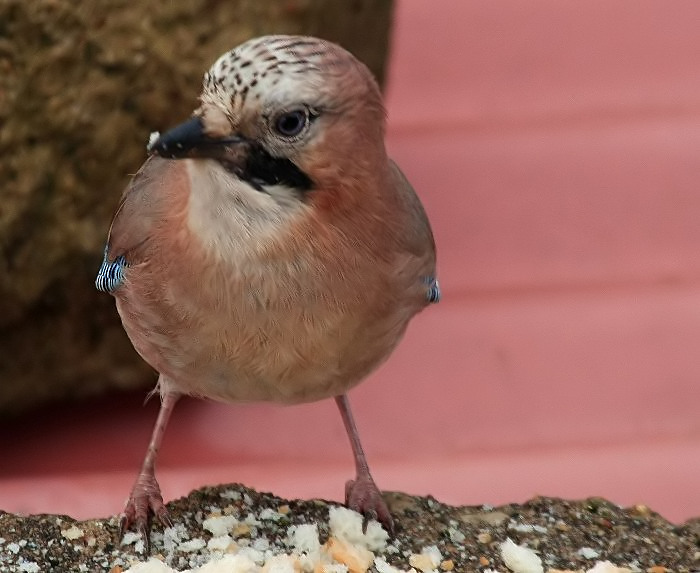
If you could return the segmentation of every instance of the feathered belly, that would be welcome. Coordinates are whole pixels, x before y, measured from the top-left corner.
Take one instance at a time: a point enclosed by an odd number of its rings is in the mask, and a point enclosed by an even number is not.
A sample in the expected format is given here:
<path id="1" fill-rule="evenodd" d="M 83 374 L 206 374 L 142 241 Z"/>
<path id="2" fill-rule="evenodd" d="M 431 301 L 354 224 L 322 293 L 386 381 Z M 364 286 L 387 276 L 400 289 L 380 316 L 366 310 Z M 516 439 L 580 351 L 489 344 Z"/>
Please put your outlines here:
<path id="1" fill-rule="evenodd" d="M 394 308 L 363 309 L 359 307 L 336 304 L 333 300 L 318 296 L 299 297 L 295 300 L 270 297 L 255 288 L 240 289 L 241 296 L 208 298 L 200 290 L 176 292 L 165 283 L 158 293 L 138 288 L 138 269 L 132 268 L 122 289 L 115 293 L 118 309 L 126 331 L 138 353 L 166 378 L 177 391 L 223 401 L 271 401 L 289 403 L 312 401 L 341 394 L 357 383 L 386 358 L 399 340 L 412 313 L 401 312 Z"/>

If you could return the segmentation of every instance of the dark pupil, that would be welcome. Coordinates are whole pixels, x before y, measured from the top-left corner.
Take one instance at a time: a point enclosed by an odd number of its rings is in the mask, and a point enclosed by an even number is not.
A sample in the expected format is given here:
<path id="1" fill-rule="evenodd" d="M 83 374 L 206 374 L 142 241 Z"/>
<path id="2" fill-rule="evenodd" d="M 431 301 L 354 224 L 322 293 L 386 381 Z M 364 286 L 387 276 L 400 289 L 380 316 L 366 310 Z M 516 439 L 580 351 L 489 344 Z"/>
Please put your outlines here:
<path id="1" fill-rule="evenodd" d="M 305 125 L 306 115 L 301 111 L 295 111 L 283 115 L 279 117 L 276 123 L 277 130 L 283 135 L 292 136 L 299 134 Z"/>

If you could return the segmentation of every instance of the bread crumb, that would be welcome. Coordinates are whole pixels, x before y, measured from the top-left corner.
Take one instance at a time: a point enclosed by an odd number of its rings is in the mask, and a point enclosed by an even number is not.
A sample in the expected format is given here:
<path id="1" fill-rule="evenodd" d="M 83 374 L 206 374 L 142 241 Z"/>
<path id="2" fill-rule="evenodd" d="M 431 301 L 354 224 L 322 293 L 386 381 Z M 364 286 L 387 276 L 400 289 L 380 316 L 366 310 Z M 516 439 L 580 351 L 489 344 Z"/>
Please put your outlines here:
<path id="1" fill-rule="evenodd" d="M 75 540 L 79 538 L 84 536 L 84 531 L 75 525 L 66 530 L 61 530 L 61 536 L 67 539 L 71 540 Z"/>
<path id="2" fill-rule="evenodd" d="M 282 514 L 277 511 L 270 508 L 265 508 L 260 511 L 259 516 L 260 520 L 267 520 L 278 521 L 284 517 Z"/>
<path id="3" fill-rule="evenodd" d="M 237 523 L 233 528 L 232 532 L 235 537 L 239 537 L 249 535 L 251 532 L 251 526 L 247 523 Z"/>
<path id="4" fill-rule="evenodd" d="M 515 544 L 511 539 L 508 539 L 500 545 L 501 556 L 506 566 L 515 573 L 543 573 L 543 568 L 541 560 L 534 551 L 526 547 Z"/>
<path id="5" fill-rule="evenodd" d="M 134 566 L 124 571 L 124 573 L 173 573 L 174 570 L 161 561 L 154 557 L 151 557 L 148 561 L 135 564 Z"/>
<path id="6" fill-rule="evenodd" d="M 386 547 L 388 538 L 388 534 L 377 521 L 373 520 L 368 523 L 365 532 L 362 531 L 363 521 L 363 517 L 358 513 L 341 506 L 334 506 L 329 509 L 329 524 L 332 536 L 344 540 L 353 545 L 360 546 L 375 552 L 383 551 Z"/>
<path id="7" fill-rule="evenodd" d="M 374 562 L 374 566 L 378 573 L 407 573 L 405 571 L 398 569 L 391 565 L 384 559 L 380 557 L 375 557 Z M 411 569 L 408 573 L 416 573 L 415 569 L 411 568 Z"/>
<path id="8" fill-rule="evenodd" d="M 335 561 L 343 564 L 347 566 L 349 573 L 365 573 L 373 563 L 374 555 L 371 551 L 359 544 L 355 545 L 345 539 L 334 537 L 329 538 L 324 547 Z"/>
<path id="9" fill-rule="evenodd" d="M 342 564 L 319 564 L 320 569 L 318 569 L 318 573 L 348 573 L 348 567 Z"/>
<path id="10" fill-rule="evenodd" d="M 255 563 L 245 555 L 238 554 L 234 555 L 227 555 L 219 560 L 210 562 L 193 571 L 197 573 L 255 573 L 258 569 Z"/>
<path id="11" fill-rule="evenodd" d="M 419 554 L 412 554 L 409 558 L 409 563 L 412 567 L 416 568 L 424 573 L 428 573 L 435 570 L 442 560 L 442 556 L 436 546 L 430 546 L 423 549 L 423 551 Z"/>
<path id="12" fill-rule="evenodd" d="M 206 519 L 202 522 L 202 527 L 209 532 L 215 537 L 221 537 L 230 533 L 235 526 L 239 523 L 237 518 L 231 515 L 222 516 L 213 516 Z"/>
<path id="13" fill-rule="evenodd" d="M 292 556 L 285 554 L 270 557 L 266 562 L 261 571 L 261 573 L 296 573 L 298 570 L 296 566 L 297 564 L 295 559 Z"/>
<path id="14" fill-rule="evenodd" d="M 477 535 L 477 541 L 482 544 L 487 544 L 491 543 L 492 539 L 492 535 L 490 533 L 486 532 L 482 532 Z"/>
<path id="15" fill-rule="evenodd" d="M 178 549 L 184 552 L 193 552 L 198 551 L 206 546 L 206 542 L 201 538 L 197 538 L 190 540 L 181 542 L 178 547 Z"/>
<path id="16" fill-rule="evenodd" d="M 212 537 L 207 543 L 207 548 L 211 551 L 230 552 L 237 547 L 230 535 L 226 534 L 221 536 Z"/>
<path id="17" fill-rule="evenodd" d="M 316 524 L 301 524 L 288 527 L 286 544 L 293 549 L 294 553 L 298 555 L 298 560 L 303 571 L 312 570 L 315 565 L 321 562 L 321 546 L 318 535 L 318 528 Z"/>
<path id="18" fill-rule="evenodd" d="M 255 564 L 261 566 L 264 564 L 266 556 L 265 553 L 258 550 L 252 547 L 246 546 L 247 547 L 242 547 L 235 553 L 232 555 L 245 557 L 249 560 Z M 256 568 L 255 571 L 259 571 Z"/>

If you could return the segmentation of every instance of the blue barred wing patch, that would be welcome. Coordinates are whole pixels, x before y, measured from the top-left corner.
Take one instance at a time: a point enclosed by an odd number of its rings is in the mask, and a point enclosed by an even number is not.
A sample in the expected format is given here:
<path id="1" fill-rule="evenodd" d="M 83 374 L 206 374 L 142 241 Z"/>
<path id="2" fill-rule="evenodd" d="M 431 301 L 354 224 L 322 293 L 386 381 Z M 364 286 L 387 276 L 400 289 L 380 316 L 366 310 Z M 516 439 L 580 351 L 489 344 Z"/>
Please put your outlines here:
<path id="1" fill-rule="evenodd" d="M 441 298 L 441 292 L 438 281 L 435 277 L 427 277 L 426 281 L 428 288 L 426 296 L 428 303 L 438 303 Z"/>
<path id="2" fill-rule="evenodd" d="M 95 281 L 95 285 L 98 290 L 103 292 L 112 293 L 123 283 L 124 277 L 124 270 L 128 265 L 124 256 L 119 256 L 112 262 L 108 261 L 106 253 Z"/>

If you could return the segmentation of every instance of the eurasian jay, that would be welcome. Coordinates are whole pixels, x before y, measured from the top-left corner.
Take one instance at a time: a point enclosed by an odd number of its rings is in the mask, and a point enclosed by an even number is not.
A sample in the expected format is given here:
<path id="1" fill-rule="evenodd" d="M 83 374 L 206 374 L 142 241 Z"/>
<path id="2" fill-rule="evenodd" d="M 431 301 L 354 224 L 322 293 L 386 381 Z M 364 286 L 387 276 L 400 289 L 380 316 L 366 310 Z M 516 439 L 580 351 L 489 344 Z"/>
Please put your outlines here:
<path id="1" fill-rule="evenodd" d="M 220 57 L 205 76 L 199 105 L 192 118 L 149 143 L 149 156 L 124 193 L 111 227 L 96 287 L 113 295 L 126 332 L 138 353 L 157 371 L 161 406 L 146 456 L 121 518 L 122 531 L 134 525 L 148 544 L 148 531 L 153 514 L 165 525 L 171 524 L 155 475 L 156 458 L 170 414 L 180 395 L 192 395 L 225 402 L 268 401 L 290 404 L 335 397 L 353 449 L 357 476 L 346 484 L 345 504 L 393 530 L 393 520 L 370 473 L 345 394 L 388 357 L 401 338 L 411 318 L 428 304 L 439 301 L 434 239 L 422 204 L 399 168 L 387 155 L 384 142 L 385 113 L 379 88 L 368 69 L 340 46 L 317 38 L 279 35 L 252 39 Z"/>

